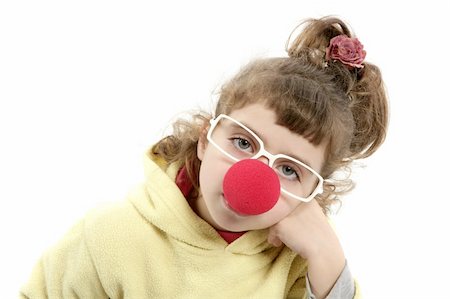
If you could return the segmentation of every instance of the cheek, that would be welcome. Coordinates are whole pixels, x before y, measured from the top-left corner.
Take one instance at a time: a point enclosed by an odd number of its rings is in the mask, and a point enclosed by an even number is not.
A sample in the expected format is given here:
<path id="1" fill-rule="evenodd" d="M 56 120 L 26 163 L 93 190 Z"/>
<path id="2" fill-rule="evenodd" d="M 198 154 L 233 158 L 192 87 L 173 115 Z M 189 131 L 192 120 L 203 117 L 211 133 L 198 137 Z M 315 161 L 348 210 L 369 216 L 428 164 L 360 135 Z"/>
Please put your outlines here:
<path id="1" fill-rule="evenodd" d="M 231 163 L 226 163 L 222 160 L 209 153 L 205 153 L 205 155 L 202 163 L 201 163 L 199 179 L 200 187 L 203 192 L 208 192 L 213 189 L 218 192 L 222 189 L 222 183 L 226 172 L 231 165 L 228 165 Z"/>

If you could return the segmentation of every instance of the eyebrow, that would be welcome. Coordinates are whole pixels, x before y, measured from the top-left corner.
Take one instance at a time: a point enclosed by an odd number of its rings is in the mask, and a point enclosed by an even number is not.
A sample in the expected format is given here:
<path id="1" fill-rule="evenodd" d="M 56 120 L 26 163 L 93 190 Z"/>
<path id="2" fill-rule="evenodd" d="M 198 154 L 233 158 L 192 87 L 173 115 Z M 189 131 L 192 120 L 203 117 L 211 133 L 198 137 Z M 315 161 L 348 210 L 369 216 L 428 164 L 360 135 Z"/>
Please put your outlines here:
<path id="1" fill-rule="evenodd" d="M 312 169 L 314 169 L 311 164 L 311 163 L 304 159 L 303 159 L 292 153 L 282 153 L 299 161 L 308 166 Z M 263 140 L 263 134 L 260 133 L 251 127 L 251 126 L 244 122 L 240 121 L 238 121 L 252 131 L 255 134 L 263 141 L 264 147 L 267 143 Z M 238 127 L 239 127 L 238 124 L 237 124 L 233 122 L 232 125 Z"/>

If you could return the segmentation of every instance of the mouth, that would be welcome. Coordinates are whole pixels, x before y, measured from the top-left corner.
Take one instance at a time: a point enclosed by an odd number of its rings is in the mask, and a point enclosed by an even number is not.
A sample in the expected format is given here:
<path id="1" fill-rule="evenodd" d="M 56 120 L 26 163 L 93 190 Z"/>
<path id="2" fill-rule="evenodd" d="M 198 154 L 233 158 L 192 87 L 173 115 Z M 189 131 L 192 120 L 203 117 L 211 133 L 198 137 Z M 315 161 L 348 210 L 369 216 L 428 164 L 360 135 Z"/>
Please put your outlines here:
<path id="1" fill-rule="evenodd" d="M 224 195 L 225 194 L 221 194 L 222 200 L 222 202 L 225 208 L 230 211 L 234 214 L 240 217 L 248 217 L 249 215 L 242 214 L 233 209 L 229 204 L 227 200 Z"/>

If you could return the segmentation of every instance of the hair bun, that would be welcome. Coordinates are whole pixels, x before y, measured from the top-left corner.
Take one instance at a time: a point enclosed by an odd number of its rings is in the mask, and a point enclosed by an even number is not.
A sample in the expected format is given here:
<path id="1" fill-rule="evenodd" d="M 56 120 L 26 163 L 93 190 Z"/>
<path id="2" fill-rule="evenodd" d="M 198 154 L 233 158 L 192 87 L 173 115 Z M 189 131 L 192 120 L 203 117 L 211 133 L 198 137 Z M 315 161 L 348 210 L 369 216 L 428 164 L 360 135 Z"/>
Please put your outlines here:
<path id="1" fill-rule="evenodd" d="M 366 52 L 359 40 L 355 37 L 347 25 L 339 18 L 327 16 L 319 19 L 308 19 L 297 26 L 291 33 L 286 44 L 286 50 L 290 58 L 304 59 L 322 69 L 331 76 L 336 92 L 341 91 L 347 96 L 349 105 L 352 111 L 355 124 L 355 131 L 350 147 L 350 158 L 356 159 L 370 156 L 384 142 L 388 120 L 388 106 L 386 94 L 380 70 L 374 65 L 365 61 Z M 290 42 L 293 35 L 300 27 L 304 29 Z"/>
<path id="2" fill-rule="evenodd" d="M 347 36 L 351 38 L 352 36 L 351 32 L 346 24 L 340 19 L 333 17 L 325 17 L 318 19 L 308 19 L 298 25 L 291 33 L 286 44 L 286 50 L 289 56 L 293 58 L 299 58 L 304 56 L 305 52 L 309 54 L 309 58 L 322 66 L 325 62 L 326 49 L 330 46 L 330 40 L 336 36 L 343 35 Z M 296 38 L 290 43 L 292 36 L 299 28 L 303 28 Z"/>

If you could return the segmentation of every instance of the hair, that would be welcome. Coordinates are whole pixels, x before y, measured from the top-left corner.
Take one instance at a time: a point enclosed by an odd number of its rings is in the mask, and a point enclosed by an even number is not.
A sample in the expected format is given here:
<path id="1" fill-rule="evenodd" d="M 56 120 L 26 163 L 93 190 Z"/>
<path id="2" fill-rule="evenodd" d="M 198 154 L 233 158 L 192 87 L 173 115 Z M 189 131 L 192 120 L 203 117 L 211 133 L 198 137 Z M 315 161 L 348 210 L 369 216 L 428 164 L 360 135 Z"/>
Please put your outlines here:
<path id="1" fill-rule="evenodd" d="M 362 69 L 350 68 L 338 61 L 325 61 L 326 49 L 333 37 L 344 34 L 349 37 L 354 37 L 348 26 L 340 19 L 333 17 L 326 17 L 318 19 L 309 19 L 300 24 L 304 26 L 299 35 L 290 43 L 292 32 L 286 44 L 288 57 L 262 58 L 251 61 L 232 78 L 221 87 L 214 115 L 226 114 L 252 103 L 262 103 L 277 114 L 277 123 L 306 138 L 312 143 L 316 145 L 326 142 L 325 162 L 320 172 L 324 179 L 324 192 L 315 197 L 325 213 L 330 212 L 331 205 L 340 201 L 339 197 L 354 188 L 354 182 L 350 179 L 351 165 L 354 160 L 368 157 L 374 153 L 384 141 L 388 122 L 388 105 L 385 88 L 379 68 L 365 61 Z M 151 148 L 153 154 L 162 156 L 168 163 L 179 162 L 184 164 L 195 191 L 191 197 L 196 197 L 199 193 L 199 174 L 201 161 L 197 158 L 197 143 L 204 135 L 211 115 L 200 111 L 190 120 L 180 119 L 173 124 L 173 133 L 161 140 Z M 338 178 L 336 174 L 343 171 L 347 176 Z"/>

